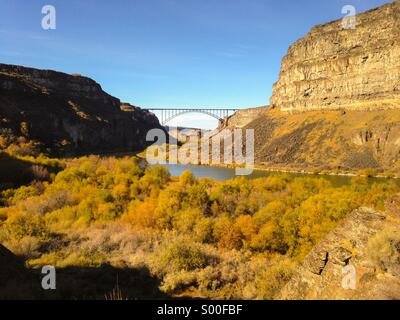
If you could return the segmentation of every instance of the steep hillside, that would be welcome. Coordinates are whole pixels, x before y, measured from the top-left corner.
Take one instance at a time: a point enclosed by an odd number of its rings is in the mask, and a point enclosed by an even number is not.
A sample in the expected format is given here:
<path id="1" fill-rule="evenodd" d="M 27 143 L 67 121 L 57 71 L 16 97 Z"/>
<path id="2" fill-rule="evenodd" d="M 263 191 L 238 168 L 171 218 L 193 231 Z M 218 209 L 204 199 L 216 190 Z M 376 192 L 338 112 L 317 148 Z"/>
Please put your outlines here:
<path id="1" fill-rule="evenodd" d="M 282 66 L 278 82 L 274 85 L 273 92 L 270 102 L 271 106 L 280 108 L 285 111 L 301 111 L 344 108 L 355 110 L 370 110 L 396 108 L 400 108 L 400 1 L 395 2 L 361 14 L 357 15 L 355 28 L 344 29 L 342 20 L 314 27 L 310 33 L 290 47 L 282 62 Z"/>
<path id="2" fill-rule="evenodd" d="M 38 284 L 39 282 L 34 275 L 25 268 L 23 260 L 19 258 L 6 248 L 0 244 L 0 300 L 9 299 L 30 299 L 39 294 Z"/>
<path id="3" fill-rule="evenodd" d="M 374 111 L 349 111 L 345 112 L 335 111 L 316 111 L 304 113 L 289 114 L 276 110 L 269 110 L 255 120 L 248 124 L 245 129 L 255 129 L 255 158 L 257 163 L 272 167 L 286 167 L 306 169 L 316 168 L 321 169 L 341 169 L 346 170 L 375 169 L 398 173 L 400 169 L 400 110 Z"/>
<path id="4" fill-rule="evenodd" d="M 95 152 L 122 151 L 129 151 L 142 149 L 145 145 L 145 135 L 149 129 L 160 126 L 156 117 L 152 114 L 146 111 L 128 104 L 121 104 L 120 100 L 109 95 L 102 90 L 100 85 L 88 78 L 77 75 L 70 75 L 53 71 L 43 70 L 0 64 L 0 125 L 1 135 L 6 138 L 11 135 L 40 142 L 41 148 L 58 155 Z"/>
<path id="5" fill-rule="evenodd" d="M 281 292 L 278 298 L 283 299 L 380 299 L 388 300 L 400 298 L 400 199 L 397 195 L 388 202 L 386 212 L 380 212 L 367 208 L 361 208 L 348 215 L 343 222 L 317 245 L 305 259 L 302 265 Z M 347 265 L 354 270 L 354 283 L 346 282 L 345 276 L 350 274 L 344 269 Z"/>

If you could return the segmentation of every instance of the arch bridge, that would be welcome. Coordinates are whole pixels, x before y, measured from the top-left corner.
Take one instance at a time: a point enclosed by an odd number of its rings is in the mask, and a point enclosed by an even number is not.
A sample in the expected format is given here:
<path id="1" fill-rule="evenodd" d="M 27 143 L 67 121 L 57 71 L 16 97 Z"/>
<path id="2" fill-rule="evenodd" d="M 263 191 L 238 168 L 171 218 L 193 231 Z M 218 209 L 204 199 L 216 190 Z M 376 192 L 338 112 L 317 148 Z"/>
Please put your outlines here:
<path id="1" fill-rule="evenodd" d="M 240 109 L 210 108 L 147 108 L 147 110 L 160 114 L 160 121 L 162 125 L 166 125 L 170 121 L 179 116 L 189 113 L 200 113 L 208 115 L 215 118 L 221 123 L 223 123 L 225 119 Z"/>

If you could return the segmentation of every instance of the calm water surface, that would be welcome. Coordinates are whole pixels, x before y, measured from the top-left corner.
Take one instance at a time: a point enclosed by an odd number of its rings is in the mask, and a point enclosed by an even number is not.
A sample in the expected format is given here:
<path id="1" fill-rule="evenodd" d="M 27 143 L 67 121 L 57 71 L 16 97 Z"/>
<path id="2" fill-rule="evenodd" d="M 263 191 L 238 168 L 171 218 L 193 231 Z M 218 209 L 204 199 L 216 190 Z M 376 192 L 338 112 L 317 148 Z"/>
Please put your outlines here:
<path id="1" fill-rule="evenodd" d="M 192 171 L 193 175 L 197 178 L 205 177 L 207 178 L 211 178 L 222 181 L 231 179 L 236 178 L 235 169 L 219 167 L 200 166 L 194 165 L 172 164 L 168 164 L 165 166 L 169 169 L 171 176 L 179 176 L 183 171 L 188 170 Z M 353 177 L 345 176 L 317 175 L 307 175 L 301 174 L 291 173 L 287 175 L 302 177 L 324 178 L 330 181 L 334 187 L 338 187 L 349 184 Z M 259 170 L 255 170 L 248 178 L 252 179 L 269 176 L 283 174 L 278 172 L 271 172 Z M 400 184 L 399 179 L 371 178 L 370 179 L 370 183 L 377 182 L 383 183 L 391 180 L 395 180 L 397 184 Z"/>

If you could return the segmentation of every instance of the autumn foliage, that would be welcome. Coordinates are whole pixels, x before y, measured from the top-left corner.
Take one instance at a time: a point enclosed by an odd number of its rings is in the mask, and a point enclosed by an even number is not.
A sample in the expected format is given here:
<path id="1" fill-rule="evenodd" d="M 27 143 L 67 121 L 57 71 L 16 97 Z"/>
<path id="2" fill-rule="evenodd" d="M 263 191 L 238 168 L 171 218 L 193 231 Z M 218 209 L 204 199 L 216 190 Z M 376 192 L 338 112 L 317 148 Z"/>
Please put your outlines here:
<path id="1" fill-rule="evenodd" d="M 364 204 L 381 209 L 387 196 L 399 191 L 398 185 L 389 181 L 372 183 L 366 178 L 353 178 L 349 184 L 337 187 L 322 177 L 296 177 L 285 174 L 272 174 L 268 177 L 252 180 L 243 177 L 223 182 L 206 179 L 197 179 L 187 170 L 179 177 L 170 177 L 168 170 L 163 166 L 144 167 L 136 157 L 117 158 L 92 156 L 63 161 L 64 169 L 43 181 L 37 181 L 28 186 L 2 191 L 1 197 L 4 207 L 0 209 L 0 242 L 18 254 L 27 257 L 29 266 L 36 267 L 46 264 L 53 264 L 59 267 L 72 266 L 96 266 L 106 263 L 124 263 L 130 266 L 144 265 L 162 281 L 161 289 L 170 294 L 184 294 L 187 290 L 203 297 L 263 299 L 273 298 L 281 286 L 289 279 L 295 267 L 321 238 L 335 227 L 346 214 Z M 385 267 L 388 263 L 378 256 L 373 258 Z M 380 240 L 376 239 L 370 246 L 379 246 Z"/>

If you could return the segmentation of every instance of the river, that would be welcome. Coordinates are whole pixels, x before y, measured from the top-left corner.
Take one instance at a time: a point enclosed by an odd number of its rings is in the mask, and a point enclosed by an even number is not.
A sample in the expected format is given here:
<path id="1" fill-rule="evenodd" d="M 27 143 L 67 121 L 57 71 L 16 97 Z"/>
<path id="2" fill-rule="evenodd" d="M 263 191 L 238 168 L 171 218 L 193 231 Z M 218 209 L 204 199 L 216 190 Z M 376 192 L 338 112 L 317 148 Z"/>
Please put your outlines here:
<path id="1" fill-rule="evenodd" d="M 236 177 L 235 169 L 231 168 L 220 167 L 202 166 L 194 165 L 172 164 L 164 165 L 169 169 L 171 176 L 179 176 L 182 172 L 186 170 L 190 170 L 196 178 L 206 177 L 221 181 L 232 179 Z M 353 177 L 349 176 L 329 175 L 320 175 L 312 174 L 308 175 L 297 173 L 288 173 L 289 175 L 294 176 L 303 177 L 324 178 L 331 182 L 334 187 L 339 187 L 344 185 L 348 185 Z M 261 170 L 254 170 L 251 175 L 247 176 L 249 179 L 253 179 L 263 177 L 267 177 L 272 175 L 283 174 L 279 172 L 273 172 Z M 399 179 L 373 178 L 369 178 L 369 182 L 385 183 L 389 181 L 395 181 L 399 186 L 400 184 Z"/>

